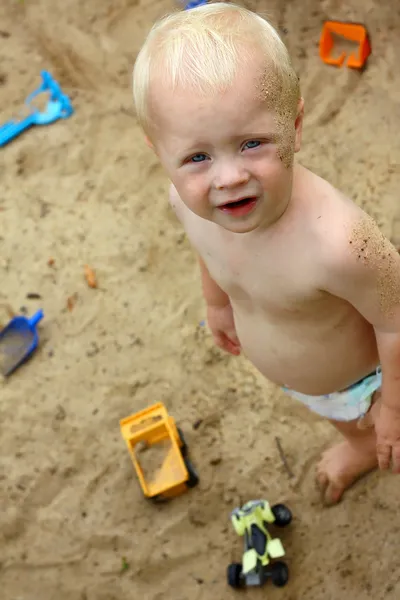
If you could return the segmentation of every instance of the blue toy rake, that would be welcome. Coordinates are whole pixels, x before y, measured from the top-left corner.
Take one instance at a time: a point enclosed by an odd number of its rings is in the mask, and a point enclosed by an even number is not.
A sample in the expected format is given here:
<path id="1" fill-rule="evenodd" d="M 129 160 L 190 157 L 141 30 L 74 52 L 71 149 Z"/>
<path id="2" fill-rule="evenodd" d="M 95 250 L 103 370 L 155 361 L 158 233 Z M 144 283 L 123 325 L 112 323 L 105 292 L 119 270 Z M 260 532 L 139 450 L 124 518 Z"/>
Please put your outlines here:
<path id="1" fill-rule="evenodd" d="M 13 118 L 0 126 L 0 147 L 5 145 L 21 133 L 34 125 L 46 125 L 52 123 L 61 118 L 65 119 L 69 117 L 73 114 L 73 108 L 69 97 L 63 93 L 60 86 L 47 71 L 41 71 L 42 84 L 26 98 L 25 103 L 29 110 L 29 114 L 24 118 L 19 119 Z M 48 93 L 49 97 L 46 107 L 43 111 L 32 105 L 32 101 L 41 93 Z"/>

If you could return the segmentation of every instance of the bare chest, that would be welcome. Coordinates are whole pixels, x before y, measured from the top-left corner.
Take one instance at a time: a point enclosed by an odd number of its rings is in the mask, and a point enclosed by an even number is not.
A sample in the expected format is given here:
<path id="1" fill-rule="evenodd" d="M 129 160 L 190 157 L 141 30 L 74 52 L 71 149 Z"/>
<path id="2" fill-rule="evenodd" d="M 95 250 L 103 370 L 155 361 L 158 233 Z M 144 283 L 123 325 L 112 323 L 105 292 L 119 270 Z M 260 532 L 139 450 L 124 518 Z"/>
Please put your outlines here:
<path id="1" fill-rule="evenodd" d="M 297 313 L 315 309 L 314 303 L 321 300 L 321 296 L 316 287 L 311 271 L 310 257 L 308 251 L 303 252 L 294 239 L 271 239 L 248 240 L 245 235 L 232 237 L 208 234 L 197 232 L 188 233 L 191 241 L 202 257 L 212 278 L 230 297 L 234 304 L 248 308 L 267 310 L 276 313 Z"/>

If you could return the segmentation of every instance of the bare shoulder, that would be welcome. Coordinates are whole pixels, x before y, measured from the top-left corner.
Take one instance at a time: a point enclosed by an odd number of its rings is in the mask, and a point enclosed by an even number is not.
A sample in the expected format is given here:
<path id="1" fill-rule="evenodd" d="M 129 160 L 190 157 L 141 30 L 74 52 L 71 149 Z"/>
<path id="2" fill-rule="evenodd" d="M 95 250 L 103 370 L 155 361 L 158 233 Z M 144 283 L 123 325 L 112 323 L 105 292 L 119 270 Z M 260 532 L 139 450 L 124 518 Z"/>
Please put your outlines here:
<path id="1" fill-rule="evenodd" d="M 323 213 L 325 222 L 320 231 L 321 241 L 321 249 L 318 260 L 319 289 L 337 298 L 341 298 L 351 305 L 377 330 L 392 332 L 397 331 L 400 325 L 400 257 L 398 251 L 381 230 L 373 218 L 352 201 L 335 191 L 327 201 L 327 212 Z"/>
<path id="2" fill-rule="evenodd" d="M 344 285 L 348 285 L 350 280 L 355 285 L 373 281 L 392 270 L 400 270 L 400 260 L 397 251 L 381 230 L 375 220 L 350 199 L 331 186 L 324 200 L 324 208 L 321 212 L 321 217 L 317 235 L 320 239 L 320 258 L 324 280 L 327 287 L 337 288 L 339 280 Z"/>
<path id="3" fill-rule="evenodd" d="M 399 259 L 396 250 L 382 232 L 376 222 L 351 199 L 325 180 L 303 168 L 297 180 L 297 191 L 299 195 L 297 217 L 300 221 L 305 251 L 307 248 L 310 259 L 310 267 L 322 282 L 329 286 L 329 280 L 336 277 L 343 279 L 346 273 L 349 277 L 367 276 L 364 268 L 367 263 L 371 268 L 367 271 L 372 275 L 374 268 L 382 267 L 380 262 L 388 257 L 392 264 L 398 264 Z"/>
<path id="4" fill-rule="evenodd" d="M 302 169 L 297 182 L 298 195 L 300 196 L 298 214 L 300 214 L 303 225 L 308 234 L 314 250 L 318 248 L 318 257 L 329 262 L 349 250 L 350 242 L 357 224 L 368 220 L 372 228 L 372 221 L 361 208 L 326 180 L 306 169 Z"/>
<path id="5" fill-rule="evenodd" d="M 183 220 L 183 211 L 184 205 L 174 185 L 171 182 L 169 190 L 169 202 L 171 207 L 175 213 L 178 219 L 182 222 Z"/>

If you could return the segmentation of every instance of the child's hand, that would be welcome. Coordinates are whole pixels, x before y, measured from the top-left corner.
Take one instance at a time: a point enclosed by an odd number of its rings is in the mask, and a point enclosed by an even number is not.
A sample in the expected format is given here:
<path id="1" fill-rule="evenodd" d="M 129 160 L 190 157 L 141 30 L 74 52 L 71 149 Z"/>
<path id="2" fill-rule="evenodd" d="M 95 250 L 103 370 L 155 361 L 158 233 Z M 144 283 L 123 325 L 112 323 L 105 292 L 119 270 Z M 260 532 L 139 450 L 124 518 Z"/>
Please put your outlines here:
<path id="1" fill-rule="evenodd" d="M 400 408 L 389 407 L 382 403 L 375 421 L 375 429 L 377 437 L 377 452 L 379 467 L 384 470 L 389 469 L 391 465 L 395 473 L 400 473 Z"/>
<path id="2" fill-rule="evenodd" d="M 226 306 L 217 306 L 209 305 L 207 308 L 207 320 L 215 342 L 218 347 L 234 355 L 240 355 L 240 343 L 236 333 L 233 315 L 233 311 L 230 302 Z"/>

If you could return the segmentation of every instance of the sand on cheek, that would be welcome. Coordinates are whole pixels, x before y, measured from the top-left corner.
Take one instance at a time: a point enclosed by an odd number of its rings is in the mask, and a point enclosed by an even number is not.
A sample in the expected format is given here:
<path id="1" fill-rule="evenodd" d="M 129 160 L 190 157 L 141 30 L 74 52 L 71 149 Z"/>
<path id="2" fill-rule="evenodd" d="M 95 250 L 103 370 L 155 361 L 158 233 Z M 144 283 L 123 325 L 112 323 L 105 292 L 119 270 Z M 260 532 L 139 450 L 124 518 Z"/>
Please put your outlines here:
<path id="1" fill-rule="evenodd" d="M 258 88 L 259 95 L 266 104 L 269 110 L 275 111 L 275 122 L 277 130 L 277 142 L 278 155 L 284 165 L 288 168 L 292 166 L 294 156 L 295 130 L 295 120 L 297 107 L 299 99 L 299 89 L 297 83 L 293 80 L 293 84 L 283 89 L 282 83 L 276 73 L 270 67 L 263 72 Z M 296 77 L 293 73 L 290 77 Z"/>

